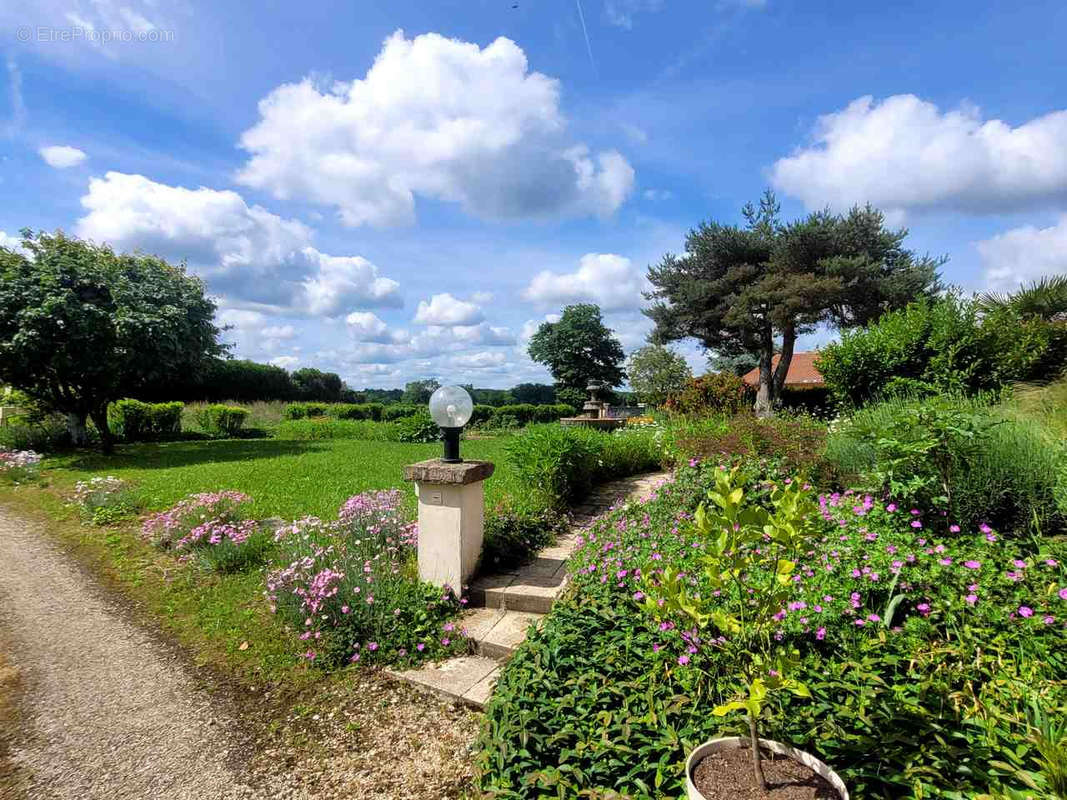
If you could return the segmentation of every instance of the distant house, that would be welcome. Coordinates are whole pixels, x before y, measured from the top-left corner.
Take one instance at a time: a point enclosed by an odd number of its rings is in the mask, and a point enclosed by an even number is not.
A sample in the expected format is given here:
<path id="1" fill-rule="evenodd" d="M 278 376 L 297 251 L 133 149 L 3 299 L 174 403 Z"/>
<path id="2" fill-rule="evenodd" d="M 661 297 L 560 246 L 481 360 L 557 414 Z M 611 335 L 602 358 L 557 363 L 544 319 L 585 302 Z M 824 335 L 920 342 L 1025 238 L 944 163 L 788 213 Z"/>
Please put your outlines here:
<path id="1" fill-rule="evenodd" d="M 784 384 L 784 389 L 791 390 L 820 389 L 825 388 L 825 380 L 814 364 L 815 359 L 820 355 L 816 352 L 795 352 L 791 360 Z M 759 387 L 759 371 L 758 366 L 745 374 L 742 380 L 751 387 Z M 772 361 L 772 369 L 776 368 L 781 357 L 776 354 Z"/>

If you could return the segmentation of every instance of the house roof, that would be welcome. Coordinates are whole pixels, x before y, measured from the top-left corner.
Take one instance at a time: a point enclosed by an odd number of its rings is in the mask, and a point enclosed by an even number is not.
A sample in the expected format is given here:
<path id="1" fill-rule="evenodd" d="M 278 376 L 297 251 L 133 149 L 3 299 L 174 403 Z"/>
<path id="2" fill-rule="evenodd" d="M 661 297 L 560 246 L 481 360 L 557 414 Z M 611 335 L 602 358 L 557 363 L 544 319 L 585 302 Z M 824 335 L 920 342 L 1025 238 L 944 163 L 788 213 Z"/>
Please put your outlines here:
<path id="1" fill-rule="evenodd" d="M 791 360 L 784 385 L 787 388 L 810 388 L 825 385 L 824 378 L 815 366 L 814 361 L 819 356 L 819 352 L 795 352 Z M 743 376 L 743 381 L 750 386 L 759 386 L 759 370 L 757 366 Z M 780 357 L 777 353 L 772 359 L 772 369 L 777 367 Z"/>

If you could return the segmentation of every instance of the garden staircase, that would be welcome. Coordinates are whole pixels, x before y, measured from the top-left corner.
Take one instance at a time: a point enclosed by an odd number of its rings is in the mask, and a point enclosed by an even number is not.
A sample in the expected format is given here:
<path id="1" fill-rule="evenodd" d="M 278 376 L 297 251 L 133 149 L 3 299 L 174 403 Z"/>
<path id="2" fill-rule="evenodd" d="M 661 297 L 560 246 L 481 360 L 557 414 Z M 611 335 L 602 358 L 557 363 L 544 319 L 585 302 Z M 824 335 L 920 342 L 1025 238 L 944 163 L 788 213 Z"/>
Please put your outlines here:
<path id="1" fill-rule="evenodd" d="M 577 547 L 579 534 L 594 518 L 622 502 L 647 499 L 670 473 L 649 473 L 601 485 L 571 513 L 571 526 L 553 545 L 539 552 L 533 561 L 513 570 L 481 576 L 468 589 L 469 606 L 458 623 L 473 643 L 473 653 L 406 671 L 389 671 L 390 675 L 453 700 L 481 708 L 488 699 L 502 665 L 525 639 L 530 626 L 538 625 L 567 585 L 566 561 Z"/>

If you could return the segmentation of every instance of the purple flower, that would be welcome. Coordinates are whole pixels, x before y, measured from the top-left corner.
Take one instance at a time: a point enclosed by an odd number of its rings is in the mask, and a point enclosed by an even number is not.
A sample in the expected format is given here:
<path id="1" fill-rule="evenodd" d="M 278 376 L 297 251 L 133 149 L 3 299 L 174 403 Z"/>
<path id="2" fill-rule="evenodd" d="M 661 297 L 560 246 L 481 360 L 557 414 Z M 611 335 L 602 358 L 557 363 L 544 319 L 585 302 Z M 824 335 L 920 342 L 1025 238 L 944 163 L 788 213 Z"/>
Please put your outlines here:
<path id="1" fill-rule="evenodd" d="M 1018 608 L 1018 612 L 1021 617 L 1028 618 L 1033 616 L 1033 611 L 1030 607 L 1023 605 Z"/>
<path id="2" fill-rule="evenodd" d="M 826 635 L 826 627 L 820 627 L 816 632 L 815 636 L 817 640 L 824 640 Z"/>
<path id="3" fill-rule="evenodd" d="M 1061 599 L 1067 601 L 1067 587 L 1059 589 L 1058 595 Z"/>
<path id="4" fill-rule="evenodd" d="M 954 524 L 949 527 L 950 532 L 955 533 L 961 532 L 960 531 L 960 526 L 955 524 Z"/>
<path id="5" fill-rule="evenodd" d="M 891 503 L 886 506 L 886 511 L 890 513 L 894 513 L 897 509 L 897 505 L 893 503 Z"/>
<path id="6" fill-rule="evenodd" d="M 922 528 L 922 524 L 920 520 L 916 519 L 910 523 L 912 528 L 918 529 Z"/>
<path id="7" fill-rule="evenodd" d="M 1055 621 L 1054 617 L 1050 615 L 1046 615 L 1043 619 L 1044 624 L 1049 625 L 1053 624 Z"/>
<path id="8" fill-rule="evenodd" d="M 969 569 L 980 569 L 981 563 L 975 560 L 969 560 L 964 562 L 964 566 Z"/>
<path id="9" fill-rule="evenodd" d="M 978 599 L 977 595 L 973 593 L 966 595 L 965 599 L 966 603 L 971 606 L 975 605 Z"/>
<path id="10" fill-rule="evenodd" d="M 677 660 L 678 664 L 682 666 L 689 664 L 690 660 L 688 655 L 682 654 L 684 655 L 679 656 Z"/>

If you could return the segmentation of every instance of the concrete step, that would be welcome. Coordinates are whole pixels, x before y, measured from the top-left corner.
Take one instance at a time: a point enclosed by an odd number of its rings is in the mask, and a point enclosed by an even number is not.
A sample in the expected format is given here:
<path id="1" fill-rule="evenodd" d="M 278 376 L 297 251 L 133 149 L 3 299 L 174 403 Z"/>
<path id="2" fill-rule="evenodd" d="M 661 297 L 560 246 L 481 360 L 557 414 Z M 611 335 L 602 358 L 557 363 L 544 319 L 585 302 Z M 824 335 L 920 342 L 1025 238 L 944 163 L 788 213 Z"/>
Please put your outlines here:
<path id="1" fill-rule="evenodd" d="M 491 575 L 480 578 L 470 585 L 468 594 L 470 606 L 476 608 L 500 609 L 541 614 L 548 613 L 555 599 L 560 595 L 567 585 L 568 577 L 565 568 L 550 576 L 544 576 L 528 573 Z"/>
<path id="2" fill-rule="evenodd" d="M 463 703 L 479 709 L 483 708 L 489 697 L 500 667 L 496 660 L 481 655 L 469 655 L 450 659 L 438 664 L 427 664 L 417 669 L 405 670 L 386 670 L 386 674 L 432 692 L 449 700 Z"/>
<path id="3" fill-rule="evenodd" d="M 476 652 L 480 655 L 500 661 L 506 660 L 525 639 L 529 628 L 538 625 L 544 615 L 518 611 L 494 608 L 481 608 L 467 611 L 460 619 L 460 626 L 474 643 Z"/>

